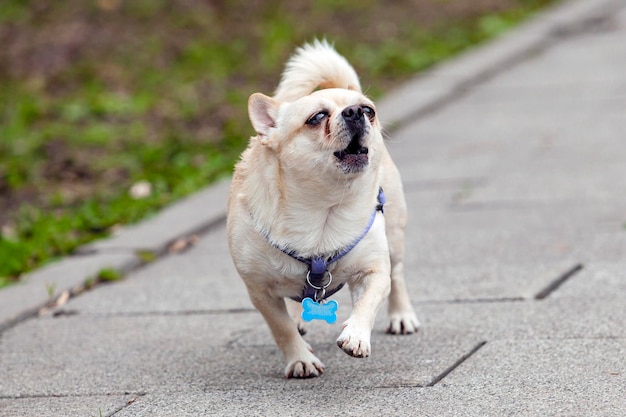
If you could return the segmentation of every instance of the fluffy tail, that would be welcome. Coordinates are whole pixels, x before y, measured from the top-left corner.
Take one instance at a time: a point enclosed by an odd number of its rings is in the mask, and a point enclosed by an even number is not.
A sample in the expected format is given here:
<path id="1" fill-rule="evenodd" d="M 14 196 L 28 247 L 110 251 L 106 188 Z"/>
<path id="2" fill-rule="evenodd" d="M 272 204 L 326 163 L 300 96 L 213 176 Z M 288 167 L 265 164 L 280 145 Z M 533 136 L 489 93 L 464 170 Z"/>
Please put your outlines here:
<path id="1" fill-rule="evenodd" d="M 289 102 L 310 94 L 318 88 L 342 88 L 351 89 L 361 92 L 358 76 L 353 68 L 343 56 L 339 55 L 333 47 L 325 40 L 321 41 L 316 40 L 311 44 L 306 44 L 297 50 L 287 63 L 279 84 L 274 95 L 275 100 Z"/>

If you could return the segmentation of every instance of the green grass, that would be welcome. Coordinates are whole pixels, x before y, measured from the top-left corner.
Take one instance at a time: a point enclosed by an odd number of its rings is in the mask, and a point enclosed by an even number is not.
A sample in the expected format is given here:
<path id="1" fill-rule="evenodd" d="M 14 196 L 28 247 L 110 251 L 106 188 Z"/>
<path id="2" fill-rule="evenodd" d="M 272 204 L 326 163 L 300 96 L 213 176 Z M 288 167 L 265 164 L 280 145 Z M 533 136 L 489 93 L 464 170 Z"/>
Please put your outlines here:
<path id="1" fill-rule="evenodd" d="M 116 281 L 122 279 L 122 274 L 118 271 L 116 269 L 108 268 L 104 268 L 99 271 L 96 277 L 96 281 L 105 282 L 109 282 Z"/>
<path id="2" fill-rule="evenodd" d="M 51 1 L 5 0 L 0 10 L 0 40 L 6 46 L 0 56 L 0 287 L 18 280 L 20 275 L 52 259 L 71 253 L 85 242 L 108 235 L 113 228 L 150 216 L 160 208 L 228 174 L 252 132 L 246 113 L 247 97 L 256 90 L 270 94 L 278 81 L 282 66 L 294 47 L 315 37 L 328 37 L 361 73 L 363 87 L 375 98 L 415 73 L 506 30 L 552 0 L 496 0 L 474 3 L 463 0 L 423 0 L 417 9 L 412 2 L 376 2 L 372 0 L 265 2 L 228 1 L 214 6 L 198 1 L 187 2 L 146 0 Z M 144 180 L 152 185 L 151 195 L 137 199 L 128 194 L 132 184 Z"/>

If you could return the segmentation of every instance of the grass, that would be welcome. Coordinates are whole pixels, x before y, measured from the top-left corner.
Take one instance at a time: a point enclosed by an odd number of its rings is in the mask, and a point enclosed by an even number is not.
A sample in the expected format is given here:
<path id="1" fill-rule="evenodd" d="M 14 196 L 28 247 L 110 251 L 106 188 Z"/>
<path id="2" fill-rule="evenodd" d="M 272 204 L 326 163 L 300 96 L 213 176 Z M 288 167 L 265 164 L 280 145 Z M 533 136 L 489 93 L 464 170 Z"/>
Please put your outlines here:
<path id="1" fill-rule="evenodd" d="M 109 282 L 116 281 L 122 279 L 122 274 L 118 271 L 116 269 L 108 268 L 104 268 L 99 271 L 96 277 L 96 280 L 102 282 Z"/>
<path id="2" fill-rule="evenodd" d="M 104 283 L 109 283 L 121 280 L 124 278 L 122 272 L 116 269 L 112 268 L 104 268 L 100 270 L 96 275 L 87 277 L 84 282 L 82 287 L 78 287 L 75 291 L 77 293 L 87 290 L 91 289 L 97 285 Z"/>
<path id="3" fill-rule="evenodd" d="M 375 97 L 413 75 L 469 47 L 504 32 L 553 0 L 437 0 L 377 2 L 371 0 L 264 2 L 234 1 L 220 2 L 145 0 L 44 1 L 5 0 L 0 11 L 0 42 L 8 47 L 0 49 L 0 287 L 16 281 L 23 273 L 73 251 L 85 242 L 108 235 L 113 229 L 153 214 L 160 208 L 228 174 L 251 133 L 246 113 L 246 100 L 253 91 L 271 92 L 277 83 L 282 65 L 295 46 L 315 37 L 327 37 L 355 66 L 369 95 Z M 140 198 L 128 192 L 139 181 L 150 183 L 150 192 Z"/>

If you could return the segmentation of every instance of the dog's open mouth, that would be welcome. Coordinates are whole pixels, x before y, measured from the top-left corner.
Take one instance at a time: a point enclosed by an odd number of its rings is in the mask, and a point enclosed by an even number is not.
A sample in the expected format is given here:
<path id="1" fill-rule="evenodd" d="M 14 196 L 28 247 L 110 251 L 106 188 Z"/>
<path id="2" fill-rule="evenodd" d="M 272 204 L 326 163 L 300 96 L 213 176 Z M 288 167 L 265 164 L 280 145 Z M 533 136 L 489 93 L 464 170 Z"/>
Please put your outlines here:
<path id="1" fill-rule="evenodd" d="M 340 151 L 333 152 L 335 156 L 339 161 L 340 165 L 345 172 L 356 172 L 360 171 L 368 165 L 368 148 L 359 144 L 359 140 L 355 140 L 353 139 L 348 146 L 348 147 Z"/>

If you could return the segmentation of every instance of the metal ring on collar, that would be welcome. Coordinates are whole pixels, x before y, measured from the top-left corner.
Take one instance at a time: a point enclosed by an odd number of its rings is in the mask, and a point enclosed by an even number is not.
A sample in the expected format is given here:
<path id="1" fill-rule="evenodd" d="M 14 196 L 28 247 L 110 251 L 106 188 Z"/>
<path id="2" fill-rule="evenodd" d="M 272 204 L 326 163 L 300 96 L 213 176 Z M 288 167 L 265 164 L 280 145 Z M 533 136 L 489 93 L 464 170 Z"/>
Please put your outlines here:
<path id="1" fill-rule="evenodd" d="M 309 286 L 310 286 L 314 289 L 318 290 L 322 290 L 327 288 L 331 285 L 332 281 L 332 275 L 330 271 L 326 271 L 329 277 L 328 283 L 319 287 L 312 284 L 310 280 L 310 269 L 307 273 L 306 280 Z"/>

